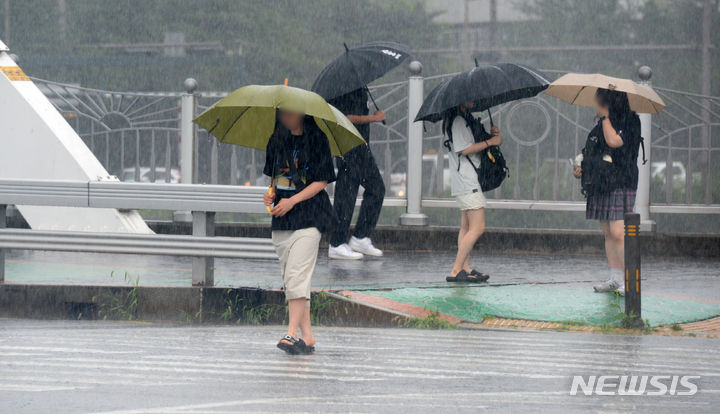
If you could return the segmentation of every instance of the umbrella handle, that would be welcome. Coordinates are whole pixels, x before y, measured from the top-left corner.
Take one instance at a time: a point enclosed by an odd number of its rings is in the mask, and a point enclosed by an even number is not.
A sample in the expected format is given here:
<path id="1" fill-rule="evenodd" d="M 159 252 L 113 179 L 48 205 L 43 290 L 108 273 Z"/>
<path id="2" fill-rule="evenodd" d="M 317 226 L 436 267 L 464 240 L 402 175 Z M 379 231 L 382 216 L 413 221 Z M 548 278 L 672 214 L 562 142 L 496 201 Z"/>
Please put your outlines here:
<path id="1" fill-rule="evenodd" d="M 494 125 L 494 124 L 490 110 L 488 108 L 487 112 L 488 114 L 491 127 L 495 126 Z"/>
<path id="2" fill-rule="evenodd" d="M 274 189 L 272 185 L 273 184 L 271 184 L 268 189 L 268 193 L 269 195 L 273 195 Z M 266 210 L 269 212 L 267 213 L 271 213 L 271 209 L 270 206 L 266 206 Z"/>
<path id="3" fill-rule="evenodd" d="M 365 88 L 372 102 L 376 109 L 376 111 L 379 111 L 380 109 L 377 104 L 369 89 L 366 84 Z M 386 121 L 384 119 L 381 124 L 386 125 Z"/>

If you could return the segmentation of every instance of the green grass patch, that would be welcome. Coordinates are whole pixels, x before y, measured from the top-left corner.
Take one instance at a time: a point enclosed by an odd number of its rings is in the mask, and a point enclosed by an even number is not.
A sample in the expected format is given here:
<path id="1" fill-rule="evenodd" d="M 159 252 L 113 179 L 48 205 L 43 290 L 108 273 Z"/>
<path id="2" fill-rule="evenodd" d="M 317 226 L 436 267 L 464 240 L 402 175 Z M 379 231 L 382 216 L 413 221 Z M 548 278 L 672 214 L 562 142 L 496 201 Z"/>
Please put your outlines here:
<path id="1" fill-rule="evenodd" d="M 419 329 L 431 329 L 435 330 L 446 329 L 458 329 L 458 326 L 440 317 L 439 311 L 432 311 L 427 316 L 420 318 L 410 318 L 405 320 L 401 325 L 401 327 Z"/>

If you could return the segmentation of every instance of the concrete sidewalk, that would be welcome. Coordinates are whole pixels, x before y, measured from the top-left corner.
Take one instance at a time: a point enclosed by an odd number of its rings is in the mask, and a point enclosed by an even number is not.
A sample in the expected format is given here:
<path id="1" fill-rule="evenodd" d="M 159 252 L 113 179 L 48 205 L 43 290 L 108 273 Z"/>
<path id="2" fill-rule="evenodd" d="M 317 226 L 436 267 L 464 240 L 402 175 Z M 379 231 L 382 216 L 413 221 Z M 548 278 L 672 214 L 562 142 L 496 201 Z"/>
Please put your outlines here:
<path id="1" fill-rule="evenodd" d="M 321 252 L 313 282 L 313 288 L 337 291 L 349 291 L 365 294 L 359 301 L 373 306 L 372 297 L 440 312 L 463 321 L 478 323 L 489 317 L 564 323 L 618 326 L 624 308 L 622 300 L 610 294 L 592 293 L 592 284 L 606 277 L 605 258 L 596 255 L 512 254 L 474 255 L 474 267 L 492 275 L 490 283 L 477 286 L 445 283 L 444 278 L 454 258 L 451 253 L 423 252 L 388 252 L 384 258 L 356 261 L 336 261 L 328 259 L 325 252 Z M 128 286 L 139 280 L 140 286 L 190 286 L 190 260 L 183 258 L 31 252 L 11 252 L 8 258 L 7 283 L 29 283 Z M 720 315 L 720 259 L 646 257 L 643 261 L 643 316 L 654 326 L 700 321 Z M 216 260 L 216 282 L 218 286 L 239 286 L 277 289 L 281 288 L 279 264 L 273 260 Z M 396 304 L 384 308 L 402 312 Z"/>

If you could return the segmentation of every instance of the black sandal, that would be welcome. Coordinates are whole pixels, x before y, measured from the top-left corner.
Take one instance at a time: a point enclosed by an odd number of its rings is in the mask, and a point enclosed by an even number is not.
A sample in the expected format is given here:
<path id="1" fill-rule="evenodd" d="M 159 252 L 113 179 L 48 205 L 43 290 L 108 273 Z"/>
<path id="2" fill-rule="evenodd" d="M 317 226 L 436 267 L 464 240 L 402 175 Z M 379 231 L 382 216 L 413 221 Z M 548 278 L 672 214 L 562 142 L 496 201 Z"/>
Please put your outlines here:
<path id="1" fill-rule="evenodd" d="M 473 275 L 477 277 L 480 282 L 485 282 L 489 280 L 490 276 L 491 275 L 485 274 L 474 269 L 473 268 L 469 275 Z"/>
<path id="2" fill-rule="evenodd" d="M 303 349 L 302 353 L 305 354 L 311 354 L 315 352 L 315 347 L 313 346 L 308 346 L 307 343 L 306 345 L 302 339 L 298 340 L 303 343 Z"/>
<path id="3" fill-rule="evenodd" d="M 475 283 L 481 281 L 479 277 L 473 274 L 469 274 L 466 270 L 461 270 L 454 276 L 447 276 L 446 279 L 447 282 L 466 282 Z"/>
<path id="4" fill-rule="evenodd" d="M 286 335 L 278 342 L 277 347 L 282 350 L 291 355 L 296 355 L 302 352 L 306 347 L 304 341 L 301 339 L 296 339 L 289 335 Z"/>

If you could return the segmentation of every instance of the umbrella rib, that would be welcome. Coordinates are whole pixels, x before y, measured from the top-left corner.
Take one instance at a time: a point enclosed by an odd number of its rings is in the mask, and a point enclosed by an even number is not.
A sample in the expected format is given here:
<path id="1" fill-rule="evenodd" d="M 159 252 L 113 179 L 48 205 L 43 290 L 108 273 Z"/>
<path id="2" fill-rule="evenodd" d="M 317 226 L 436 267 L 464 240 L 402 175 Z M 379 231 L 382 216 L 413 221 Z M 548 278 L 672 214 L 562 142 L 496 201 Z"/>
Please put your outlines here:
<path id="1" fill-rule="evenodd" d="M 572 99 L 571 103 L 574 104 L 579 97 L 580 93 L 587 87 L 582 85 L 580 89 L 574 98 Z"/>
<path id="2" fill-rule="evenodd" d="M 225 133 L 221 139 L 220 140 L 221 143 L 225 141 L 224 140 L 227 135 L 230 131 L 244 114 L 248 111 L 250 107 L 246 107 L 238 116 L 233 122 L 230 126 L 225 132 Z"/>
<path id="3" fill-rule="evenodd" d="M 340 158 L 344 158 L 342 153 L 336 140 L 331 128 L 330 128 L 325 119 L 321 118 L 320 118 L 331 136 L 337 147 L 340 152 Z"/>

